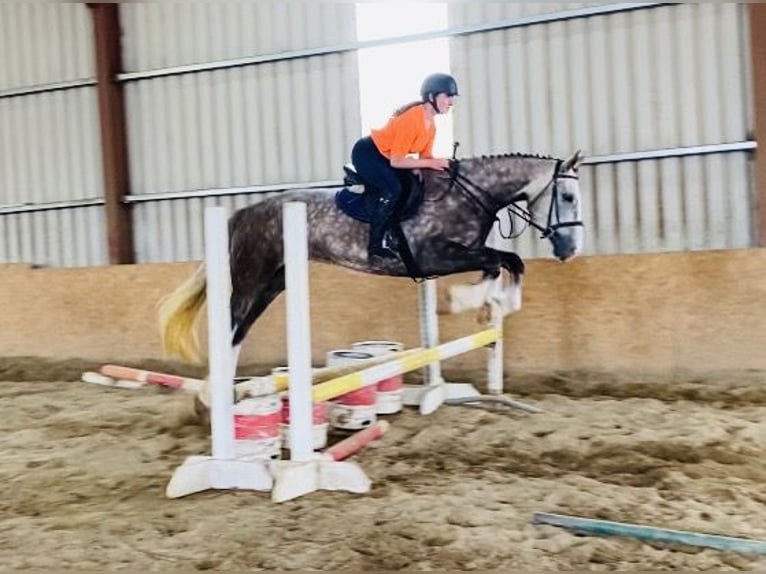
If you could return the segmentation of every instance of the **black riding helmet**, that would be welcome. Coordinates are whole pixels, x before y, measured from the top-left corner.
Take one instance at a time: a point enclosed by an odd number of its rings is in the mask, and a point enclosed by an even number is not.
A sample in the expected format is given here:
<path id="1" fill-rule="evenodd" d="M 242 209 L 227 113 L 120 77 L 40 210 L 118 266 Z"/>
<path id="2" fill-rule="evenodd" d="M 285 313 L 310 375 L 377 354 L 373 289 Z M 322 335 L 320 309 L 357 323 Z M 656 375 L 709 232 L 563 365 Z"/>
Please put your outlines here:
<path id="1" fill-rule="evenodd" d="M 434 73 L 425 78 L 421 87 L 421 98 L 423 102 L 428 102 L 436 109 L 435 97 L 440 93 L 444 93 L 451 97 L 459 95 L 457 83 L 453 76 L 443 73 Z"/>

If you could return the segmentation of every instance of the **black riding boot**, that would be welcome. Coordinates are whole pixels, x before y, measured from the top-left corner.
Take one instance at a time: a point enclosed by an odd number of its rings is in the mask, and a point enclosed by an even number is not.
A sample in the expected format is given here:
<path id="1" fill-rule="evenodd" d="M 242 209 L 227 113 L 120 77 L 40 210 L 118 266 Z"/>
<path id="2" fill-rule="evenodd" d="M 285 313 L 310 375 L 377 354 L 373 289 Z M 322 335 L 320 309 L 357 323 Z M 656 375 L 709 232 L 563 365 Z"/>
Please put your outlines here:
<path id="1" fill-rule="evenodd" d="M 370 259 L 374 255 L 385 258 L 398 258 L 399 256 L 395 248 L 394 242 L 388 229 L 392 218 L 395 205 L 393 201 L 381 198 L 376 205 L 370 224 L 370 230 L 368 250 Z"/>

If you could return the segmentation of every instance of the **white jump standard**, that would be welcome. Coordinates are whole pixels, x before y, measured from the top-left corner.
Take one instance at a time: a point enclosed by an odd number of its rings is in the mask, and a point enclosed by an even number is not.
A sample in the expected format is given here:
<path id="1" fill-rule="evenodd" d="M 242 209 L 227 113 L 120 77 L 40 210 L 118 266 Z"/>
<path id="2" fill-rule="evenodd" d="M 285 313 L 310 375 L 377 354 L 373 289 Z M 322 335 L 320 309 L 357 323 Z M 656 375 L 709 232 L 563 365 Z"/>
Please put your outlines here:
<path id="1" fill-rule="evenodd" d="M 502 274 L 489 285 L 490 327 L 498 334 L 488 347 L 487 370 L 487 385 L 488 395 L 482 395 L 472 384 L 448 382 L 443 380 L 440 359 L 429 363 L 425 370 L 425 385 L 405 385 L 403 400 L 405 405 L 419 407 L 421 414 L 426 415 L 431 413 L 443 404 L 463 404 L 481 402 L 489 402 L 496 403 L 533 413 L 541 413 L 542 409 L 502 396 L 503 390 L 503 301 L 508 297 L 502 288 Z M 427 349 L 439 347 L 439 326 L 437 310 L 436 280 L 429 280 L 419 285 L 419 302 L 421 337 L 422 346 Z"/>
<path id="2" fill-rule="evenodd" d="M 207 283 L 210 415 L 211 424 L 212 456 L 190 456 L 175 472 L 166 488 L 166 497 L 175 498 L 210 489 L 243 489 L 266 491 L 272 489 L 273 479 L 266 460 L 235 457 L 233 397 L 233 381 L 236 367 L 235 352 L 231 345 L 230 299 L 231 287 L 226 209 L 221 207 L 208 207 L 205 211 L 205 247 Z"/>
<path id="3" fill-rule="evenodd" d="M 429 366 L 428 384 L 420 386 L 414 397 L 425 415 L 450 399 L 473 401 L 481 398 L 471 385 L 453 385 L 442 381 L 439 362 L 484 346 L 490 348 L 489 371 L 490 391 L 502 393 L 502 317 L 495 313 L 492 328 L 439 345 L 433 282 L 422 292 L 431 299 L 421 306 L 424 340 L 428 347 L 399 353 L 385 362 L 340 375 L 313 386 L 310 317 L 308 240 L 306 203 L 286 201 L 283 205 L 283 233 L 286 297 L 290 419 L 289 423 L 290 459 L 283 461 L 236 454 L 234 427 L 234 379 L 239 347 L 232 347 L 231 302 L 231 277 L 229 265 L 229 242 L 226 213 L 223 208 L 207 208 L 205 214 L 207 296 L 208 303 L 209 389 L 212 448 L 212 456 L 190 456 L 176 471 L 166 489 L 167 496 L 173 498 L 209 489 L 244 489 L 272 491 L 272 501 L 281 502 L 318 490 L 344 490 L 357 493 L 369 492 L 371 481 L 356 463 L 339 460 L 384 432 L 385 425 L 348 443 L 341 454 L 314 452 L 312 431 L 313 403 L 324 401 L 415 369 Z M 535 408 L 502 398 L 489 397 L 529 411 L 538 412 Z M 268 378 L 262 386 L 275 389 L 278 381 Z"/>
<path id="4" fill-rule="evenodd" d="M 370 490 L 371 482 L 359 465 L 353 462 L 336 461 L 312 450 L 312 381 L 307 227 L 306 216 L 306 204 L 298 202 L 286 202 L 283 206 L 283 226 L 287 323 L 288 356 L 291 448 L 289 461 L 273 461 L 271 466 L 274 476 L 272 499 L 276 502 L 286 501 L 317 490 L 344 490 L 357 493 L 364 493 Z"/>

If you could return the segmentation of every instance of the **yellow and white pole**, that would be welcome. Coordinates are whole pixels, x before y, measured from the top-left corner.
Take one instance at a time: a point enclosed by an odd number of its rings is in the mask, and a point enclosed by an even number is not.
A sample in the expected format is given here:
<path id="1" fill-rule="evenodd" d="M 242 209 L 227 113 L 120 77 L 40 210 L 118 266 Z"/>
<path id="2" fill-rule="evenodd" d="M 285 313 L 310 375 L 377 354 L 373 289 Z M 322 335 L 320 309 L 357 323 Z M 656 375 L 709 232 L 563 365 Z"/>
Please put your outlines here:
<path id="1" fill-rule="evenodd" d="M 417 348 L 410 349 L 387 355 L 378 356 L 368 359 L 361 360 L 353 364 L 349 364 L 317 368 L 312 370 L 312 385 L 314 385 L 331 380 L 347 374 L 359 371 L 360 369 L 388 362 L 394 359 L 404 357 L 423 350 L 421 346 Z M 289 389 L 290 379 L 289 369 L 283 372 L 273 373 L 268 377 L 273 383 L 272 392 L 281 392 Z"/>
<path id="2" fill-rule="evenodd" d="M 314 402 L 323 402 L 338 396 L 376 383 L 382 380 L 412 371 L 462 354 L 478 348 L 494 344 L 502 338 L 502 331 L 493 328 L 414 353 L 405 357 L 361 370 L 314 386 L 312 396 Z"/>

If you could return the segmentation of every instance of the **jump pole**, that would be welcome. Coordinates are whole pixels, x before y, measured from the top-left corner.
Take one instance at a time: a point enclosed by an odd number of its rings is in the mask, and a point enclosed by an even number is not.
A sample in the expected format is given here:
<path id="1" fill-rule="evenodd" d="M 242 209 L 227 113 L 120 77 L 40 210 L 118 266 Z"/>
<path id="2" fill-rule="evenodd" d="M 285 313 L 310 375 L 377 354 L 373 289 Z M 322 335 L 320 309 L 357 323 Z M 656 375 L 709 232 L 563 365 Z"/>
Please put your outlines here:
<path id="1" fill-rule="evenodd" d="M 205 232 L 205 256 L 207 279 L 207 303 L 210 405 L 212 456 L 190 456 L 177 468 L 166 489 L 166 495 L 171 499 L 210 489 L 242 489 L 268 491 L 274 485 L 266 460 L 236 458 L 233 415 L 233 381 L 236 368 L 236 356 L 231 344 L 232 331 L 230 313 L 231 280 L 229 261 L 229 246 L 226 209 L 222 207 L 207 207 L 204 214 Z"/>
<path id="2" fill-rule="evenodd" d="M 201 390 L 205 383 L 203 379 L 184 377 L 163 373 L 138 369 L 124 366 L 107 364 L 100 367 L 98 372 L 113 379 L 135 381 L 167 388 L 178 389 L 182 389 L 191 392 L 197 392 Z"/>
<path id="3" fill-rule="evenodd" d="M 594 519 L 542 512 L 536 512 L 533 516 L 533 523 L 561 527 L 577 533 L 602 536 L 618 536 L 634 538 L 646 542 L 665 544 L 686 545 L 727 551 L 766 556 L 766 541 L 700 533 Z"/>
<path id="4" fill-rule="evenodd" d="M 364 494 L 370 490 L 371 481 L 356 463 L 344 461 L 336 461 L 312 450 L 312 384 L 309 285 L 308 241 L 306 205 L 300 202 L 286 202 L 283 206 L 283 231 L 285 270 L 289 386 L 291 459 L 286 461 L 271 461 L 271 471 L 274 478 L 272 501 L 282 502 L 319 490 L 342 490 Z"/>
<path id="5" fill-rule="evenodd" d="M 442 361 L 482 347 L 494 344 L 503 335 L 497 329 L 488 329 L 483 331 L 444 343 L 435 347 L 415 352 L 405 357 L 374 366 L 318 384 L 313 387 L 313 399 L 317 402 L 329 400 L 335 397 L 376 383 L 380 381 L 424 367 L 429 367 Z"/>

